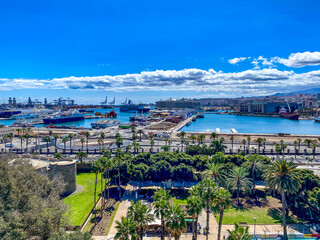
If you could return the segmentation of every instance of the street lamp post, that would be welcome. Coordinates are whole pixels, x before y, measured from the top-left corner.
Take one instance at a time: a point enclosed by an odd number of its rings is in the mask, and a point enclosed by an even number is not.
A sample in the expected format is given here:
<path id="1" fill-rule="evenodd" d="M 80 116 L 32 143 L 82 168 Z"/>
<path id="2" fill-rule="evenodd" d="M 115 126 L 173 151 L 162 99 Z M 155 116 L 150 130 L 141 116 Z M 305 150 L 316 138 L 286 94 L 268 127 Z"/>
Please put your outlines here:
<path id="1" fill-rule="evenodd" d="M 256 217 L 254 217 L 254 235 L 256 238 Z"/>

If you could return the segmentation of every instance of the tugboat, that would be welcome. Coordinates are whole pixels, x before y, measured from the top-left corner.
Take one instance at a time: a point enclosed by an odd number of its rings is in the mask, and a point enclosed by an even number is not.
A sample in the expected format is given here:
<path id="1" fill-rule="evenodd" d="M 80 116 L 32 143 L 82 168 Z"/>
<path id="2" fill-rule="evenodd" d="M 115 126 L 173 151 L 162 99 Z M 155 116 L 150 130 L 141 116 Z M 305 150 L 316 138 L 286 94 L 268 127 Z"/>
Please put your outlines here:
<path id="1" fill-rule="evenodd" d="M 280 117 L 292 120 L 299 120 L 299 115 L 300 115 L 298 111 L 299 110 L 295 110 L 292 114 L 289 104 L 288 105 L 289 111 L 287 111 L 283 106 L 280 110 L 279 113 L 279 117 Z"/>

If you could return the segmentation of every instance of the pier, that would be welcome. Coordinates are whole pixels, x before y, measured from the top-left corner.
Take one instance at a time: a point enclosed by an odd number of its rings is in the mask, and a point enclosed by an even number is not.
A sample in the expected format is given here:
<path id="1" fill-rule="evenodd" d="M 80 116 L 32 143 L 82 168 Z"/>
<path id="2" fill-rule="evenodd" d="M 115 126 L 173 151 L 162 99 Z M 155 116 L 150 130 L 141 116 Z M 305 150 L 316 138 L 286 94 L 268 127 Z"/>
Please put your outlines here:
<path id="1" fill-rule="evenodd" d="M 237 134 L 238 133 L 236 129 L 234 128 L 232 128 L 230 129 L 232 133 Z"/>

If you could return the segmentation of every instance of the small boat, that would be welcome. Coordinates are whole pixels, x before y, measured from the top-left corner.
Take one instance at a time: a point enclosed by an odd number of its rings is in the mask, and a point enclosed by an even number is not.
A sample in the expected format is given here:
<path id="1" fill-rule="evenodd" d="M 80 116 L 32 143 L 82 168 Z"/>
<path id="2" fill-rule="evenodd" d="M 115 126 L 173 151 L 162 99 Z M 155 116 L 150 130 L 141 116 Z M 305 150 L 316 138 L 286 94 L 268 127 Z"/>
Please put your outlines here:
<path id="1" fill-rule="evenodd" d="M 118 126 L 120 123 L 119 121 L 107 119 L 101 119 L 95 122 L 91 123 L 92 128 L 105 128 L 114 126 Z"/>
<path id="2" fill-rule="evenodd" d="M 314 117 L 314 121 L 316 122 L 320 122 L 320 117 Z"/>
<path id="3" fill-rule="evenodd" d="M 191 121 L 189 121 L 186 123 L 186 127 L 187 126 L 191 125 Z"/>
<path id="4" fill-rule="evenodd" d="M 131 115 L 130 120 L 131 122 L 135 121 L 140 122 L 146 122 L 148 120 L 148 116 L 144 114 L 136 114 L 132 116 Z"/>

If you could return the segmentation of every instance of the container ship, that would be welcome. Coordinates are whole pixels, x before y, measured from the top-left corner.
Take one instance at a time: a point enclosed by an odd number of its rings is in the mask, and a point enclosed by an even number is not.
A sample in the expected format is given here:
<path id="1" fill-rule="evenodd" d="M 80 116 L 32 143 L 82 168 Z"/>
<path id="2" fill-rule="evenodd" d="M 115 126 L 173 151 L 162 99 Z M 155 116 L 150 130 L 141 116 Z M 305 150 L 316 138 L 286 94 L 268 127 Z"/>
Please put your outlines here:
<path id="1" fill-rule="evenodd" d="M 289 113 L 285 108 L 281 108 L 279 112 L 279 117 L 280 117 L 292 120 L 298 120 L 299 118 L 299 113 L 296 109 L 293 113 L 290 111 L 290 107 L 289 109 Z"/>
<path id="2" fill-rule="evenodd" d="M 64 123 L 67 122 L 79 121 L 84 120 L 84 116 L 77 110 L 70 110 L 66 112 L 62 112 L 60 111 L 48 117 L 43 119 L 43 123 L 46 124 Z"/>
<path id="3" fill-rule="evenodd" d="M 144 113 L 149 112 L 151 108 L 151 106 L 146 104 L 135 104 L 130 100 L 124 102 L 126 103 L 121 104 L 120 107 L 120 112 L 126 112 L 137 113 L 135 112 Z"/>

